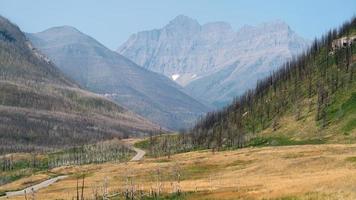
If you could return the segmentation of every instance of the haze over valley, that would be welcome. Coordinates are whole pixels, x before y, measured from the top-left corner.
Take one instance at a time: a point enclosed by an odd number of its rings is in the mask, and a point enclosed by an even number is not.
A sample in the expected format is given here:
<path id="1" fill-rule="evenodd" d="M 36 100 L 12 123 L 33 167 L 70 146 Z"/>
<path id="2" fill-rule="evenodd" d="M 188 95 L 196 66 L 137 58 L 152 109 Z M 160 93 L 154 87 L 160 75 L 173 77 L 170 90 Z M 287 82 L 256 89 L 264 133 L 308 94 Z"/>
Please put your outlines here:
<path id="1" fill-rule="evenodd" d="M 175 130 L 192 126 L 195 120 L 209 110 L 208 107 L 184 93 L 182 88 L 174 82 L 163 76 L 140 67 L 130 60 L 119 54 L 110 50 L 91 37 L 84 34 L 73 27 L 65 26 L 60 27 L 56 27 L 34 34 L 28 34 L 29 38 L 35 47 L 36 47 L 53 61 L 63 73 L 72 79 L 78 82 L 82 87 L 109 98 L 142 116 L 160 125 L 165 128 Z"/>
<path id="2" fill-rule="evenodd" d="M 320 200 L 356 199 L 356 19 L 355 14 L 356 2 L 349 0 L 342 2 L 316 0 L 312 2 L 304 0 L 294 2 L 274 0 L 266 2 L 256 1 L 163 0 L 145 1 L 68 1 L 39 1 L 0 0 L 0 113 L 0 199 L 46 200 L 50 199 L 73 200 L 123 199 L 128 200 L 205 200 L 219 199 Z"/>

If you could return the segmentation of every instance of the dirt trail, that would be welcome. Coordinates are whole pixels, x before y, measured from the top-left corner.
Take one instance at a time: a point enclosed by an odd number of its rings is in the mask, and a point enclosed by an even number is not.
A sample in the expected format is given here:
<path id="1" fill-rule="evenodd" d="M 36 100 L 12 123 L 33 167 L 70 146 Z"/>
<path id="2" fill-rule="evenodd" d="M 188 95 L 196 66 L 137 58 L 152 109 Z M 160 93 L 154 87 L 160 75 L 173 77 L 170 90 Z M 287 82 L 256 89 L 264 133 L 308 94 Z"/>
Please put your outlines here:
<path id="1" fill-rule="evenodd" d="M 134 143 L 138 142 L 139 141 L 141 140 L 139 139 L 126 139 L 122 140 L 126 145 L 128 148 L 136 152 L 136 155 L 129 161 L 138 161 L 142 160 L 144 156 L 147 153 L 144 150 L 134 147 Z"/>
<path id="2" fill-rule="evenodd" d="M 6 192 L 6 196 L 5 196 L 0 199 L 4 199 L 8 197 L 19 196 L 24 196 L 25 194 L 30 195 L 31 193 L 43 188 L 47 187 L 52 184 L 58 181 L 59 180 L 69 177 L 65 175 L 64 176 L 60 176 L 53 178 L 47 180 L 40 183 L 26 188 L 22 190 L 9 192 Z"/>
<path id="3" fill-rule="evenodd" d="M 26 194 L 25 193 L 29 195 L 30 194 L 33 192 L 35 192 L 43 188 L 45 188 L 58 181 L 64 179 L 68 177 L 67 175 L 63 175 L 65 176 L 60 176 L 53 178 L 47 180 L 40 183 L 26 188 L 22 190 L 14 191 L 10 192 L 6 192 L 6 195 L 2 197 L 0 197 L 0 199 L 5 199 L 9 197 L 19 196 L 23 196 Z M 132 161 L 133 162 L 142 160 L 144 156 L 146 153 L 144 150 L 134 147 L 133 144 L 138 141 L 135 139 L 127 139 L 122 141 L 127 145 L 127 147 L 136 152 L 136 155 L 129 161 Z"/>
<path id="4" fill-rule="evenodd" d="M 142 159 L 146 153 L 144 150 L 136 148 L 132 146 L 130 148 L 136 152 L 137 154 L 129 161 L 138 161 L 142 160 Z"/>

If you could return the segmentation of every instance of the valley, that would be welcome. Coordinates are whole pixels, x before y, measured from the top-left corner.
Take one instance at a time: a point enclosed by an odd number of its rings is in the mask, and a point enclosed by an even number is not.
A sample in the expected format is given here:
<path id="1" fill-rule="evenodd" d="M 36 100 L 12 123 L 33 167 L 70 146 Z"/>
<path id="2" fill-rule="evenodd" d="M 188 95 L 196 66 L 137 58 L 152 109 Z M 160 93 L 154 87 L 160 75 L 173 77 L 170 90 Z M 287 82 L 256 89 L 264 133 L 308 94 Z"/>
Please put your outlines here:
<path id="1" fill-rule="evenodd" d="M 348 2 L 346 7 L 337 2 L 283 2 L 272 0 L 267 3 L 256 0 L 212 3 L 206 0 L 169 2 L 157 0 L 136 2 L 108 1 L 104 3 L 96 1 L 43 1 L 37 4 L 13 0 L 0 7 L 0 39 L 0 199 L 25 200 L 268 200 L 356 200 L 356 18 L 354 12 L 355 2 Z"/>
<path id="2" fill-rule="evenodd" d="M 128 109 L 142 116 L 166 129 L 173 130 L 190 127 L 194 124 L 195 120 L 209 110 L 208 107 L 185 93 L 181 87 L 174 82 L 164 76 L 145 69 L 123 56 L 107 48 L 93 38 L 81 32 L 74 27 L 64 26 L 59 27 L 54 27 L 38 33 L 27 35 L 36 48 L 48 56 L 58 67 L 63 73 L 80 84 L 84 88 L 101 95 L 107 97 Z"/>
<path id="3" fill-rule="evenodd" d="M 66 174 L 70 176 L 46 188 L 36 192 L 36 198 L 65 199 L 75 198 L 76 190 L 76 174 L 86 173 L 84 193 L 86 198 L 94 198 L 96 190 L 101 196 L 105 183 L 109 196 L 114 194 L 123 195 L 126 190 L 133 190 L 137 199 L 141 195 L 140 190 L 146 195 L 152 190 L 157 192 L 159 187 L 163 196 L 174 193 L 177 187 L 181 190 L 181 195 L 171 199 L 299 199 L 354 199 L 356 195 L 354 187 L 356 179 L 355 164 L 356 146 L 352 144 L 326 145 L 312 145 L 294 146 L 249 148 L 216 152 L 209 150 L 196 151 L 173 155 L 169 158 L 165 157 L 159 157 L 155 158 L 147 157 L 138 162 L 116 163 L 108 163 L 92 165 L 85 165 L 80 167 L 70 166 L 51 169 L 48 173 Z M 23 187 L 23 185 L 46 175 L 39 173 L 2 187 L 8 190 L 13 190 Z M 8 199 L 24 199 L 23 195 Z M 179 173 L 179 179 L 175 176 Z"/>

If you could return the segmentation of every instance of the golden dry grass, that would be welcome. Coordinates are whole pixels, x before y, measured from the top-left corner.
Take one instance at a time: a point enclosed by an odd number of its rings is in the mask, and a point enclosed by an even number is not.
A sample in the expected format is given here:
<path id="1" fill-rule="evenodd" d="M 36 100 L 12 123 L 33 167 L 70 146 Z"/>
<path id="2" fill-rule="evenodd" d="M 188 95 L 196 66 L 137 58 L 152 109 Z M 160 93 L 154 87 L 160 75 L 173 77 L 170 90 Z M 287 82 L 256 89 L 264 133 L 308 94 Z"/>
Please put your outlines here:
<path id="1" fill-rule="evenodd" d="M 35 174 L 28 177 L 24 178 L 23 178 L 19 180 L 12 182 L 3 186 L 1 186 L 1 190 L 5 191 L 14 190 L 20 189 L 32 186 L 33 185 L 46 180 L 50 178 L 51 177 L 47 174 Z"/>
<path id="2" fill-rule="evenodd" d="M 53 169 L 52 172 L 68 174 L 86 172 L 88 176 L 85 180 L 85 196 L 91 197 L 95 186 L 99 189 L 105 181 L 109 186 L 109 191 L 113 191 L 119 188 L 124 189 L 127 180 L 132 180 L 135 185 L 145 190 L 156 189 L 158 170 L 161 175 L 164 192 L 172 192 L 172 184 L 177 179 L 173 176 L 178 170 L 181 175 L 180 187 L 185 191 L 193 191 L 186 198 L 191 199 L 266 199 L 291 198 L 298 197 L 298 199 L 356 199 L 356 157 L 356 145 L 306 145 L 304 146 L 295 146 L 251 148 L 213 153 L 209 151 L 192 152 L 174 155 L 169 159 L 165 158 L 145 159 L 140 162 L 118 163 L 107 163 L 98 165 L 76 166 L 64 167 Z M 37 192 L 36 199 L 70 199 L 76 195 L 76 178 L 72 176 Z M 15 184 L 2 186 L 8 189 L 19 187 L 27 179 L 21 179 Z M 24 199 L 24 197 L 16 197 L 10 199 Z"/>

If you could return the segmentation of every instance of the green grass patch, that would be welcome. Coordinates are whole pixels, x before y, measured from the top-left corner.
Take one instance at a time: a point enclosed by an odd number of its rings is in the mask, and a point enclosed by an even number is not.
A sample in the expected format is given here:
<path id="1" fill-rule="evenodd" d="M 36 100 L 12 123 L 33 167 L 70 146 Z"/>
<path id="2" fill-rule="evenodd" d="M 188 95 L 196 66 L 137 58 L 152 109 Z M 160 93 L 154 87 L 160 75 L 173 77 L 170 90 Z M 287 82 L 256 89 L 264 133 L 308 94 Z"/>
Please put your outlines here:
<path id="1" fill-rule="evenodd" d="M 145 194 L 142 196 L 138 194 L 137 195 L 136 194 L 134 199 L 147 200 L 182 200 L 186 199 L 187 196 L 193 192 L 185 192 L 181 193 L 176 193 L 166 194 L 162 194 L 158 196 L 153 195 L 153 196 Z M 114 200 L 131 199 L 130 197 L 125 197 L 124 195 L 120 195 L 110 198 L 110 199 Z"/>
<path id="2" fill-rule="evenodd" d="M 226 165 L 226 167 L 237 167 L 240 168 L 238 169 L 243 168 L 248 165 L 252 163 L 254 161 L 252 160 L 237 160 L 233 161 L 233 162 Z"/>
<path id="3" fill-rule="evenodd" d="M 354 157 L 347 157 L 345 160 L 349 162 L 356 163 L 356 156 L 352 156 Z"/>
<path id="4" fill-rule="evenodd" d="M 348 100 L 341 105 L 341 109 L 344 110 L 345 113 L 349 113 L 352 112 L 352 113 L 356 112 L 356 92 L 353 92 Z"/>
<path id="5" fill-rule="evenodd" d="M 346 91 L 339 92 L 331 105 L 328 113 L 332 118 L 339 117 L 339 118 L 343 116 L 346 112 L 351 111 L 356 109 L 356 102 L 354 102 L 356 97 L 356 92 L 351 93 L 351 95 L 348 94 L 350 94 L 349 92 L 345 90 Z"/>
<path id="6" fill-rule="evenodd" d="M 268 137 L 257 137 L 253 139 L 249 142 L 247 146 L 261 147 L 266 146 L 282 146 L 297 145 L 316 144 L 324 144 L 325 142 L 324 140 L 318 139 L 298 140 L 293 140 L 287 137 L 281 136 L 272 136 Z"/>
<path id="7" fill-rule="evenodd" d="M 142 149 L 147 149 L 145 150 L 149 149 L 150 145 L 150 141 L 147 139 L 145 140 L 144 140 L 134 143 L 134 147 Z"/>
<path id="8" fill-rule="evenodd" d="M 350 132 L 356 128 L 356 118 L 353 118 L 349 120 L 348 121 L 342 128 L 342 131 L 346 134 Z"/>
<path id="9" fill-rule="evenodd" d="M 178 194 L 174 193 L 175 194 L 170 194 L 162 195 L 158 197 L 155 197 L 145 196 L 142 198 L 140 199 L 145 200 L 182 200 L 186 199 L 186 194 L 182 193 Z"/>
<path id="10" fill-rule="evenodd" d="M 342 127 L 342 131 L 347 132 L 348 132 L 356 128 L 356 124 L 354 114 L 356 114 L 356 92 L 352 92 L 350 96 L 350 91 L 343 91 L 336 95 L 334 99 L 327 112 L 328 118 L 329 121 L 332 122 L 343 121 L 347 120 L 347 124 Z"/>
<path id="11" fill-rule="evenodd" d="M 154 161 L 157 163 L 164 163 L 171 162 L 171 160 L 170 159 L 166 159 L 162 158 L 164 159 L 158 159 Z"/>
<path id="12" fill-rule="evenodd" d="M 337 193 L 327 193 L 311 192 L 307 192 L 307 193 L 299 195 L 288 196 L 276 198 L 270 199 L 268 200 L 301 200 L 299 199 L 308 200 L 314 200 L 331 199 L 338 199 L 340 198 Z"/>
<path id="13" fill-rule="evenodd" d="M 185 167 L 182 171 L 182 180 L 192 180 L 202 178 L 208 176 L 209 174 L 216 173 L 222 168 L 224 168 L 224 166 L 220 165 L 207 164 L 195 163 L 195 164 Z"/>

